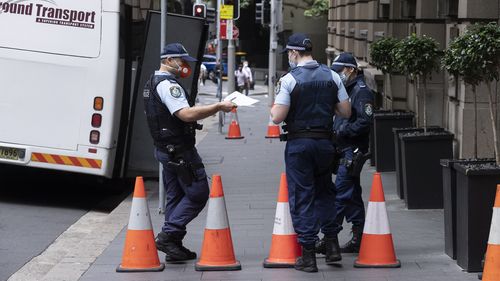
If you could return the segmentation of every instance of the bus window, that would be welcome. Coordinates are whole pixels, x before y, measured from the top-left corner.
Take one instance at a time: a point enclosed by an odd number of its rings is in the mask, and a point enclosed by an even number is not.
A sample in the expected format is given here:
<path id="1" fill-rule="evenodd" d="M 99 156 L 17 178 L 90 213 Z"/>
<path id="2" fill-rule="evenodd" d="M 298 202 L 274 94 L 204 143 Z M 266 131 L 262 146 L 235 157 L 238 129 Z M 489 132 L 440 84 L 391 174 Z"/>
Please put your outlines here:
<path id="1" fill-rule="evenodd" d="M 0 1 L 0 26 L 2 30 L 0 38 L 0 47 L 56 54 L 94 58 L 99 56 L 101 40 L 101 0 L 88 0 L 82 1 L 66 0 L 48 1 Z"/>

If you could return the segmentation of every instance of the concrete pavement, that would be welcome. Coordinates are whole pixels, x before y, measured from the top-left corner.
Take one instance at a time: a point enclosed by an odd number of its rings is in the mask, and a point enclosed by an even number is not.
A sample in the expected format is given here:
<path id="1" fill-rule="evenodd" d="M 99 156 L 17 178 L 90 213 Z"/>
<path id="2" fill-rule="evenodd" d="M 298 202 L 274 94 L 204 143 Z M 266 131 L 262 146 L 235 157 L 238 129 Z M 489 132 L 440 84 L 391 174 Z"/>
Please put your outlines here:
<path id="1" fill-rule="evenodd" d="M 352 267 L 356 255 L 345 254 L 340 266 L 327 266 L 321 258 L 318 259 L 319 273 L 311 274 L 303 273 L 290 269 L 264 269 L 261 262 L 268 255 L 274 219 L 280 172 L 284 171 L 283 154 L 284 144 L 274 139 L 263 139 L 266 133 L 268 118 L 267 100 L 262 96 L 257 98 L 262 101 L 254 108 L 242 108 L 238 109 L 243 140 L 225 140 L 223 135 L 217 134 L 215 125 L 197 147 L 206 164 L 208 174 L 221 173 L 236 257 L 241 261 L 243 270 L 231 272 L 195 272 L 193 262 L 174 265 L 168 264 L 162 273 L 116 273 L 115 269 L 121 259 L 126 227 L 85 273 L 80 280 L 88 281 L 101 280 L 138 280 L 291 280 L 380 281 L 477 280 L 477 275 L 463 272 L 454 261 L 444 254 L 443 225 L 443 210 L 405 210 L 403 201 L 397 198 L 395 190 L 395 173 L 383 173 L 383 181 L 391 226 L 397 255 L 403 266 L 399 269 L 356 269 Z M 206 217 L 206 209 L 189 225 L 185 245 L 199 253 L 201 246 Z M 150 196 L 149 202 L 155 233 L 160 230 L 163 219 L 157 212 L 157 181 L 148 181 L 147 185 Z M 369 196 L 373 169 L 366 165 L 361 177 L 365 201 Z M 347 241 L 349 234 L 347 230 L 340 234 L 341 243 Z M 203 97 L 201 102 L 211 102 L 214 97 Z M 160 260 L 165 256 L 160 253 Z"/>

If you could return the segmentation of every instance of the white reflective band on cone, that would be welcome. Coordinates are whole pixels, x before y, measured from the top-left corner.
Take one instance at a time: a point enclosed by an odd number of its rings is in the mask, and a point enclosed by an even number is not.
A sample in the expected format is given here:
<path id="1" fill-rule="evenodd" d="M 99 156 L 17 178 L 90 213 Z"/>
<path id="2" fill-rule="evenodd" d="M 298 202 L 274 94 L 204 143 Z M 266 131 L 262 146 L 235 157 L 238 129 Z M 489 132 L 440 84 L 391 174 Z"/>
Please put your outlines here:
<path id="1" fill-rule="evenodd" d="M 133 198 L 131 211 L 129 221 L 128 229 L 133 230 L 151 230 L 152 227 L 149 210 L 147 204 L 146 198 Z"/>
<path id="2" fill-rule="evenodd" d="M 368 205 L 367 215 L 366 219 L 363 233 L 370 234 L 376 234 L 380 235 L 385 234 L 390 234 L 390 229 L 387 214 L 385 202 L 369 202 Z"/>
<path id="3" fill-rule="evenodd" d="M 228 219 L 226 209 L 224 197 L 216 197 L 214 198 L 210 198 L 209 201 L 208 213 L 207 220 L 206 229 L 225 229 L 229 227 Z"/>
<path id="4" fill-rule="evenodd" d="M 282 202 L 278 202 L 277 204 L 275 221 L 274 223 L 273 234 L 282 235 L 288 235 L 295 234 L 295 233 L 291 219 L 289 203 Z"/>
<path id="5" fill-rule="evenodd" d="M 494 209 L 493 207 L 492 223 L 490 231 L 489 236 L 488 244 L 500 245 L 500 208 L 496 207 Z"/>

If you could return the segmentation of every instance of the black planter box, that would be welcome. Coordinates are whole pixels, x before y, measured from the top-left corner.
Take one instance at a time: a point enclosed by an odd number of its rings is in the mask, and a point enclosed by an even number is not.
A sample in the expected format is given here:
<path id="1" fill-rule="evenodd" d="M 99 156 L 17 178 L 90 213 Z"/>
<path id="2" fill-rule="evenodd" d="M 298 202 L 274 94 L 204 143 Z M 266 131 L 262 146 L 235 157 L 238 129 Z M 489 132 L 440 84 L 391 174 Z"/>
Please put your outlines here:
<path id="1" fill-rule="evenodd" d="M 443 198 L 442 177 L 440 165 L 440 159 L 453 158 L 453 134 L 446 132 L 440 132 L 414 133 L 400 134 L 402 145 L 401 152 L 402 158 L 402 166 L 405 203 L 408 209 L 438 209 L 443 208 Z"/>
<path id="2" fill-rule="evenodd" d="M 370 130 L 370 134 L 369 145 L 371 154 L 370 157 L 370 164 L 371 166 L 375 166 L 375 152 L 376 154 L 375 147 L 375 136 L 374 127 L 374 123 L 373 121 Z M 379 109 L 374 111 L 374 116 L 378 114 L 385 113 L 389 113 L 392 111 L 388 110 Z"/>
<path id="3" fill-rule="evenodd" d="M 457 187 L 456 182 L 457 174 L 453 164 L 457 163 L 464 164 L 490 163 L 494 163 L 494 159 L 442 159 L 440 163 L 442 167 L 443 183 L 443 196 L 444 220 L 445 253 L 452 259 L 457 259 L 457 223 L 456 219 L 457 215 Z"/>
<path id="4" fill-rule="evenodd" d="M 414 114 L 409 112 L 390 112 L 388 113 L 380 113 L 374 114 L 374 133 L 375 157 L 376 169 L 378 172 L 395 171 L 394 148 L 394 142 L 392 128 L 399 128 L 412 127 L 414 122 Z"/>
<path id="5" fill-rule="evenodd" d="M 484 257 L 486 251 L 492 216 L 492 210 L 495 198 L 497 184 L 500 184 L 500 168 L 491 164 L 471 164 L 455 163 L 453 166 L 456 171 L 457 201 L 457 264 L 465 270 L 469 272 L 477 272 L 482 271 L 481 261 Z"/>
<path id="6" fill-rule="evenodd" d="M 396 190 L 398 195 L 400 199 L 404 199 L 404 186 L 403 179 L 402 170 L 401 143 L 400 134 L 415 132 L 424 132 L 424 128 L 411 127 L 413 128 L 393 128 L 393 134 L 394 144 L 395 152 L 394 150 L 395 158 L 394 156 L 395 161 L 396 181 L 397 187 L 396 185 Z M 429 132 L 440 132 L 444 131 L 444 128 L 434 126 L 426 128 Z"/>

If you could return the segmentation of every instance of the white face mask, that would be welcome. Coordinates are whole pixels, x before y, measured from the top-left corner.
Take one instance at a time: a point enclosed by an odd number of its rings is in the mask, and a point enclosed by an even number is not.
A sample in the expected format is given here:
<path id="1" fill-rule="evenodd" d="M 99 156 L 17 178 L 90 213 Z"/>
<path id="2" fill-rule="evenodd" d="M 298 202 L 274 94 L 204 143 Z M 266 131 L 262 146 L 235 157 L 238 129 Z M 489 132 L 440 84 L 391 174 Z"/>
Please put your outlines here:
<path id="1" fill-rule="evenodd" d="M 294 53 L 292 51 L 291 54 L 290 52 L 288 56 L 289 64 L 290 68 L 294 68 L 297 67 L 296 58 L 292 57 L 293 55 L 291 56 L 289 55 Z"/>

